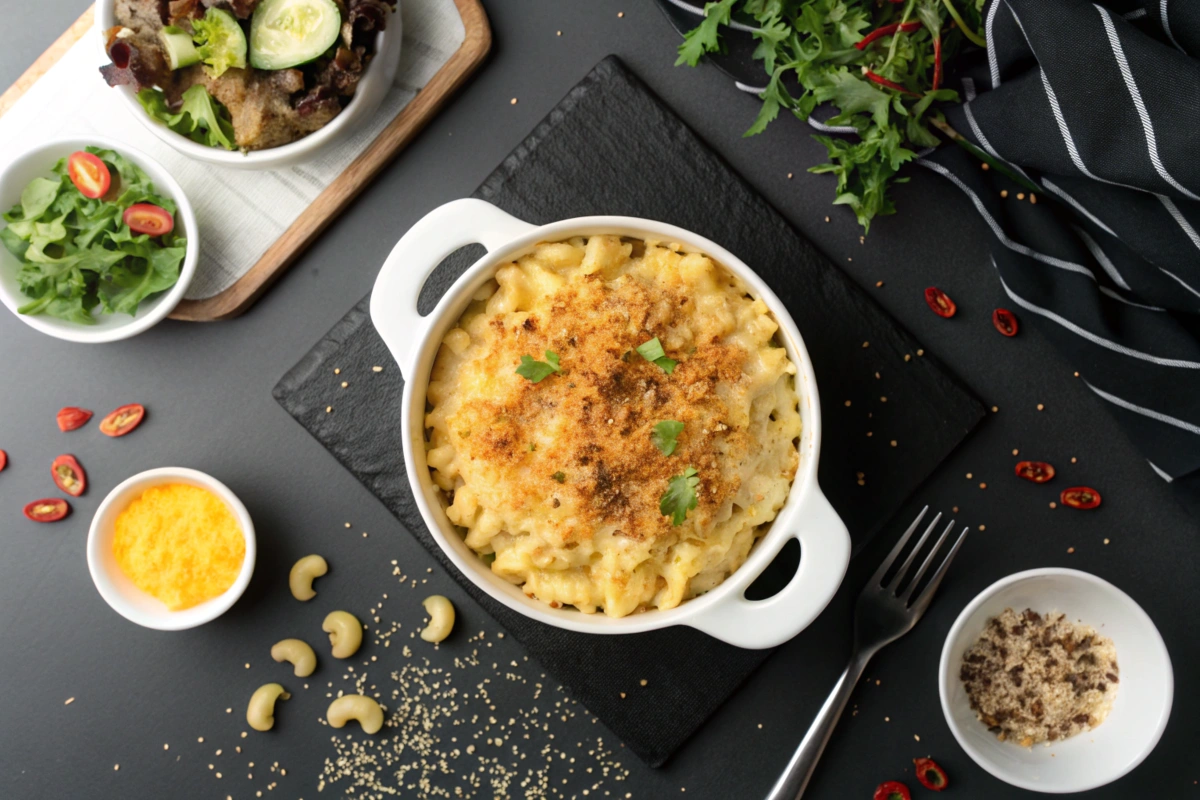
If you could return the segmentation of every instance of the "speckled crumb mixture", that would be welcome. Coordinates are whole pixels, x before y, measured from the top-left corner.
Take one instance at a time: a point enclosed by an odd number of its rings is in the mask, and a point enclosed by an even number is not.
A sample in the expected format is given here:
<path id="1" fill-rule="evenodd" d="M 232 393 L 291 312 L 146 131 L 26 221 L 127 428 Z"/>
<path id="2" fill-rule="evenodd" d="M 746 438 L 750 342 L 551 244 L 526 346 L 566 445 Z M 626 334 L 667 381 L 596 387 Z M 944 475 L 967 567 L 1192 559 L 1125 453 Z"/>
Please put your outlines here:
<path id="1" fill-rule="evenodd" d="M 1051 742 L 1070 737 L 1099 726 L 1110 712 L 1120 679 L 1113 642 L 1086 625 L 1070 623 L 1061 612 L 1042 615 L 1029 609 L 1019 613 L 1007 608 L 1000 615 L 989 620 L 978 641 L 965 652 L 960 673 L 974 711 L 1002 741 L 1011 741 L 1027 748 L 1037 742 Z"/>

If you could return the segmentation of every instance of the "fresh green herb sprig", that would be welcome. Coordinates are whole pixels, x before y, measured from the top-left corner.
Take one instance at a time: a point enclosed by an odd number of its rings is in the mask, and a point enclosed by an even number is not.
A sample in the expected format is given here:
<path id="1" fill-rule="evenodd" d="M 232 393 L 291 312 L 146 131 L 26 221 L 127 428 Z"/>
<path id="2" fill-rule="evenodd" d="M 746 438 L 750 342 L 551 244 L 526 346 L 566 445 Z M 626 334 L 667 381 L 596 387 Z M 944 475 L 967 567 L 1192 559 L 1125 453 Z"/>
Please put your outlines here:
<path id="1" fill-rule="evenodd" d="M 678 445 L 677 439 L 684 429 L 684 423 L 672 420 L 666 420 L 656 424 L 651 434 L 652 443 L 666 456 L 673 455 Z"/>
<path id="2" fill-rule="evenodd" d="M 665 351 L 657 336 L 636 348 L 637 352 L 646 360 L 655 364 L 668 374 L 672 374 L 678 363 L 677 361 L 666 356 Z"/>
<path id="3" fill-rule="evenodd" d="M 957 92 L 937 87 L 945 65 L 967 39 L 979 45 L 984 0 L 906 0 L 902 3 L 871 0 L 718 0 L 705 5 L 705 19 L 684 37 L 676 64 L 696 65 L 704 54 L 722 51 L 721 31 L 737 10 L 757 22 L 755 59 L 761 61 L 769 79 L 758 116 L 745 135 L 761 133 L 783 108 L 806 120 L 820 103 L 831 103 L 839 113 L 826 121 L 828 125 L 854 127 L 858 141 L 828 136 L 814 136 L 827 148 L 829 161 L 808 171 L 833 174 L 838 180 L 834 204 L 849 206 L 866 232 L 875 216 L 896 213 L 887 189 L 908 179 L 896 176 L 903 164 L 913 159 L 917 149 L 937 145 L 940 140 L 927 128 L 927 117 L 941 118 L 933 102 L 958 100 Z M 855 46 L 881 27 L 919 22 L 921 27 L 880 36 L 861 49 Z"/>
<path id="4" fill-rule="evenodd" d="M 515 372 L 535 384 L 552 374 L 561 372 L 559 356 L 548 349 L 545 353 L 546 361 L 538 361 L 528 355 L 522 355 L 520 363 Z"/>
<path id="5" fill-rule="evenodd" d="M 684 470 L 683 474 L 669 478 L 667 491 L 660 497 L 660 513 L 665 516 L 671 516 L 673 526 L 679 526 L 685 521 L 688 511 L 696 508 L 698 504 L 698 496 L 696 490 L 700 482 L 697 470 L 689 466 Z"/>

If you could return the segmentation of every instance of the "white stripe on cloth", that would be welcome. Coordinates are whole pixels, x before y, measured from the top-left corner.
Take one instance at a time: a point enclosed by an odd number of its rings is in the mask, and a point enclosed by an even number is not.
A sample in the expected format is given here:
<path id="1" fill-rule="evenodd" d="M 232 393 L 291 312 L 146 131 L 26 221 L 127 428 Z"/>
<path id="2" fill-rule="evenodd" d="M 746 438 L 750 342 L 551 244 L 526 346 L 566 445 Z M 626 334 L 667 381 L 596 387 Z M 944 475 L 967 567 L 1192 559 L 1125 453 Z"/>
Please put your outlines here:
<path id="1" fill-rule="evenodd" d="M 1082 228 L 1074 227 L 1075 232 L 1079 235 L 1096 260 L 1112 280 L 1121 288 L 1131 292 L 1131 288 L 1120 274 L 1116 267 L 1094 239 Z"/>
<path id="2" fill-rule="evenodd" d="M 993 0 L 991 7 L 988 12 L 985 28 L 985 34 L 988 45 L 987 50 L 992 87 L 993 90 L 999 87 L 1001 82 L 997 56 L 995 51 L 993 33 L 993 24 L 996 14 L 998 8 L 1001 4 L 1001 0 Z"/>
<path id="3" fill-rule="evenodd" d="M 1164 206 L 1197 248 L 1200 249 L 1200 235 L 1182 214 L 1171 198 L 1161 194 L 1156 195 Z"/>
<path id="4" fill-rule="evenodd" d="M 759 95 L 766 91 L 767 87 L 766 86 L 758 87 L 749 85 L 739 81 L 735 81 L 735 87 L 739 90 L 743 92 Z"/>
<path id="5" fill-rule="evenodd" d="M 677 7 L 698 16 L 705 17 L 707 16 L 703 7 L 698 7 L 686 2 L 683 0 L 667 0 L 668 2 Z M 732 29 L 746 32 L 755 33 L 759 31 L 759 28 L 743 24 L 731 19 L 728 25 Z"/>
<path id="6" fill-rule="evenodd" d="M 1107 36 L 1119 69 L 1129 92 L 1143 127 L 1149 158 L 1157 173 L 1171 186 L 1192 200 L 1200 200 L 1200 196 L 1183 186 L 1167 171 L 1158 151 L 1156 134 L 1147 109 L 1130 67 L 1112 19 L 1107 10 L 1094 4 L 1100 14 Z"/>
<path id="7" fill-rule="evenodd" d="M 1115 405 L 1130 411 L 1200 436 L 1200 426 L 1179 419 L 1154 410 L 1142 407 L 1100 389 L 1084 379 L 1085 386 L 1102 398 Z"/>
<path id="8" fill-rule="evenodd" d="M 1039 306 L 1018 295 L 1007 285 L 1002 276 L 999 276 L 1002 286 L 1010 298 L 1024 309 L 1057 323 L 1069 331 L 1101 347 L 1136 359 L 1164 366 L 1187 369 L 1200 369 L 1200 362 L 1159 357 L 1133 349 L 1095 334 L 1054 312 Z M 993 259 L 993 266 L 1000 272 Z"/>
<path id="9" fill-rule="evenodd" d="M 963 77 L 962 82 L 967 100 L 962 106 L 969 125 L 980 143 L 988 153 L 997 159 L 1032 183 L 1036 183 L 1023 168 L 999 155 L 989 141 L 976 121 L 971 104 L 977 95 L 973 78 Z"/>
<path id="10" fill-rule="evenodd" d="M 1126 298 L 1114 290 L 1102 285 L 1098 285 L 1098 290 L 1104 295 L 1128 305 L 1150 311 L 1157 312 L 1165 312 L 1164 308 L 1157 306 L 1148 305 L 1135 302 Z"/>
<path id="11" fill-rule="evenodd" d="M 1147 462 L 1158 475 L 1164 480 L 1169 483 L 1173 482 L 1174 478 L 1159 467 L 1153 462 L 1147 459 Z"/>
<path id="12" fill-rule="evenodd" d="M 1178 276 L 1175 274 L 1159 266 L 1160 271 L 1178 283 L 1192 294 L 1200 298 L 1200 291 L 1194 288 Z"/>
<path id="13" fill-rule="evenodd" d="M 1170 26 L 1168 12 L 1168 0 L 1161 0 L 1160 7 L 1161 22 L 1164 31 L 1174 46 L 1179 50 L 1186 53 L 1175 38 L 1171 31 Z"/>
<path id="14" fill-rule="evenodd" d="M 1078 201 L 1047 178 L 1043 176 L 1042 183 L 1047 189 L 1067 202 L 1082 214 L 1107 233 L 1115 237 L 1118 235 L 1106 224 L 1093 214 Z M 1200 247 L 1200 242 L 1197 242 L 1197 246 Z"/>
<path id="15" fill-rule="evenodd" d="M 1002 228 L 987 210 L 979 197 L 951 171 L 942 165 L 919 158 L 916 163 L 926 167 L 944 176 L 970 197 L 977 210 L 1002 244 L 1015 252 L 1064 270 L 1085 275 L 1095 281 L 1095 274 L 1087 267 L 1035 251 L 1028 247 L 1009 238 Z"/>
<path id="16" fill-rule="evenodd" d="M 1131 21 L 1143 18 L 1143 17 L 1147 16 L 1147 12 L 1145 8 L 1139 8 L 1122 15 L 1124 19 Z"/>

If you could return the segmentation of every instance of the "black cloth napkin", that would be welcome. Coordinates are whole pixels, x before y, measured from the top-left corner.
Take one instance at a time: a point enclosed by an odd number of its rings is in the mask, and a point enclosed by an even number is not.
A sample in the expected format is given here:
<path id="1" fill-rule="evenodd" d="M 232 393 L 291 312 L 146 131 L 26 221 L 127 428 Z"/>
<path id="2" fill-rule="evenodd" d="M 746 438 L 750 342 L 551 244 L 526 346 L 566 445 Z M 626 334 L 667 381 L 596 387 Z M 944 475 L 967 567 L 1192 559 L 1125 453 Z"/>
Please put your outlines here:
<path id="1" fill-rule="evenodd" d="M 1200 128 L 1200 3 L 1181 0 L 993 0 L 985 15 L 987 58 L 961 80 L 965 104 L 945 110 L 957 130 L 1024 180 L 1025 186 L 994 170 L 986 171 L 964 149 L 946 145 L 918 162 L 955 182 L 982 215 L 994 234 L 993 263 L 1014 312 L 1049 337 L 1123 426 L 1154 470 L 1173 485 L 1183 503 L 1200 512 L 1200 169 L 1195 138 Z"/>
<path id="2" fill-rule="evenodd" d="M 801 236 L 614 58 L 608 57 L 565 97 L 474 194 L 534 224 L 598 213 L 646 217 L 682 226 L 717 241 L 742 257 L 776 291 L 795 318 L 815 366 L 824 405 L 820 484 L 849 527 L 857 547 L 888 519 L 985 414 L 983 406 L 932 358 L 916 356 L 919 346 L 856 285 Z M 626 636 L 597 636 L 568 632 L 528 620 L 491 600 L 458 574 L 434 544 L 413 501 L 401 458 L 400 409 L 402 378 L 393 366 L 338 399 L 338 414 L 324 413 L 340 379 L 332 373 L 334 364 L 351 373 L 394 362 L 370 323 L 366 298 L 274 387 L 276 400 L 348 467 L 455 576 L 468 592 L 529 650 L 532 655 L 636 754 L 655 767 L 664 762 L 770 653 L 739 649 L 684 627 Z M 480 252 L 451 255 L 427 282 L 420 306 L 426 311 Z M 788 564 L 782 555 L 752 588 L 751 596 L 763 596 L 782 586 L 794 571 L 795 553 Z"/>

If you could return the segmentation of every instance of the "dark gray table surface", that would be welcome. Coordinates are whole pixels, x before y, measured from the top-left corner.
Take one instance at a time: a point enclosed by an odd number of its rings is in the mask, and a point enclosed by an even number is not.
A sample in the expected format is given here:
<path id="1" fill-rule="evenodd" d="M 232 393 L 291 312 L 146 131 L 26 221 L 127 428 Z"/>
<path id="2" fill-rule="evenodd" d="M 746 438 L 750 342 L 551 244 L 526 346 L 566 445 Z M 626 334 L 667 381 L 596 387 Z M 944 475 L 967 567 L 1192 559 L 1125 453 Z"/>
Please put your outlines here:
<path id="1" fill-rule="evenodd" d="M 1172 654 L 1177 682 L 1172 719 L 1158 748 L 1136 772 L 1088 797 L 1191 797 L 1197 793 L 1200 699 L 1196 686 L 1200 544 L 1197 528 L 1063 360 L 1029 327 L 1011 341 L 993 332 L 987 316 L 1004 298 L 988 264 L 985 231 L 954 188 L 922 170 L 896 192 L 900 215 L 878 221 L 865 245 L 849 212 L 828 207 L 833 179 L 804 172 L 824 155 L 801 122 L 783 118 L 757 139 L 740 138 L 757 106 L 714 69 L 673 68 L 676 34 L 649 2 L 488 2 L 497 44 L 481 72 L 269 293 L 242 319 L 205 325 L 167 322 L 128 342 L 87 348 L 44 337 L 7 314 L 0 315 L 0 445 L 11 457 L 0 479 L 0 798 L 193 798 L 256 797 L 312 798 L 345 792 L 345 781 L 316 790 L 324 763 L 335 755 L 327 730 L 299 719 L 321 714 L 325 680 L 348 686 L 327 665 L 273 734 L 242 739 L 245 699 L 261 682 L 293 679 L 267 658 L 268 647 L 296 622 L 296 603 L 286 594 L 286 569 L 300 554 L 322 551 L 335 566 L 311 614 L 314 620 L 332 607 L 366 608 L 392 589 L 386 613 L 412 631 L 422 618 L 418 600 L 435 588 L 458 605 L 462 630 L 440 650 L 420 649 L 433 668 L 454 671 L 454 660 L 471 653 L 539 681 L 537 669 L 457 587 L 386 510 L 273 402 L 270 387 L 367 290 L 393 242 L 428 209 L 469 193 L 566 91 L 606 54 L 617 53 L 742 174 L 997 410 L 910 504 L 955 507 L 974 530 L 934 605 L 914 632 L 879 655 L 829 746 L 808 798 L 866 798 L 886 778 L 911 778 L 911 758 L 932 754 L 952 776 L 951 796 L 986 799 L 1031 796 L 987 776 L 957 746 L 942 717 L 935 684 L 944 635 L 962 607 L 985 586 L 1017 569 L 1069 565 L 1098 574 L 1128 591 L 1156 621 Z M 880 538 L 854 562 L 842 592 L 816 624 L 776 654 L 663 770 L 648 770 L 578 707 L 556 715 L 553 746 L 580 753 L 577 765 L 563 758 L 548 775 L 559 797 L 762 798 L 802 736 L 848 655 L 851 599 L 886 547 Z M 172 463 L 217 475 L 240 495 L 256 520 L 259 564 L 247 595 L 219 622 L 180 635 L 143 630 L 119 617 L 100 600 L 88 575 L 83 550 L 90 516 L 109 489 L 133 472 Z M 0 31 L 0 84 L 7 85 L 87 6 L 84 0 L 41 0 Z M 47 464 L 59 452 L 74 452 L 88 468 L 92 485 L 68 522 L 38 527 L 19 516 L 23 503 L 48 494 Z M 1012 449 L 1056 462 L 1069 481 L 1096 485 L 1105 505 L 1091 514 L 1048 508 L 1056 492 L 1012 479 Z M 147 404 L 151 415 L 141 430 L 123 440 L 107 440 L 91 428 L 68 436 L 57 432 L 54 411 L 76 403 L 101 413 L 131 400 Z M 487 671 L 497 725 L 529 709 L 530 688 Z M 935 282 L 957 299 L 961 313 L 949 324 L 928 312 L 920 292 Z M 602 785 L 585 753 L 599 747 L 617 752 Z M 403 590 L 391 574 L 393 560 L 424 585 Z M 507 792 L 481 787 L 475 797 L 525 796 L 515 781 Z M 460 777 L 432 776 L 432 785 L 459 786 Z M 825 398 L 826 413 L 842 413 L 840 398 Z M 547 761 L 535 734 L 528 757 Z M 368 645 L 385 665 L 397 653 Z M 491 649 L 467 635 L 487 630 Z M 371 667 L 371 681 L 386 682 L 384 670 Z M 558 701 L 547 678 L 545 706 Z"/>

